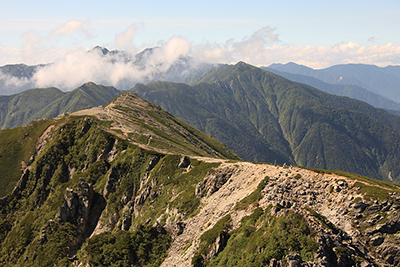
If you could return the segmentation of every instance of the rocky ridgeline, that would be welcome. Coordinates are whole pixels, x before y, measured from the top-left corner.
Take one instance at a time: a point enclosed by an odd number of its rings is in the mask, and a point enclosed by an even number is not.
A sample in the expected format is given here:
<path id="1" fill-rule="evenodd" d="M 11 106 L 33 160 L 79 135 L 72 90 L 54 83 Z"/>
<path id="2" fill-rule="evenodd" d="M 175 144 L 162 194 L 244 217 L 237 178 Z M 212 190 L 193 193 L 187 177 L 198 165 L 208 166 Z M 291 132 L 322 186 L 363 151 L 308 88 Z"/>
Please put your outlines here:
<path id="1" fill-rule="evenodd" d="M 314 233 L 318 248 L 313 261 L 305 261 L 299 254 L 290 253 L 282 259 L 272 259 L 269 266 L 373 266 L 377 264 L 381 266 L 395 266 L 400 264 L 400 214 L 400 197 L 396 191 L 388 189 L 383 199 L 366 200 L 359 184 L 382 190 L 382 186 L 375 185 L 332 174 L 324 174 L 296 167 L 280 166 L 243 162 L 229 163 L 219 160 L 222 164 L 208 173 L 204 179 L 195 186 L 195 196 L 201 200 L 201 208 L 197 214 L 190 218 L 174 209 L 165 208 L 166 222 L 161 222 L 162 215 L 154 225 L 160 231 L 169 231 L 172 236 L 172 242 L 167 257 L 162 266 L 190 266 L 200 246 L 202 233 L 213 228 L 220 219 L 227 215 L 231 216 L 230 227 L 218 236 L 207 254 L 201 256 L 208 262 L 223 251 L 229 240 L 231 232 L 239 227 L 243 218 L 250 215 L 257 206 L 269 211 L 270 216 L 286 216 L 289 211 L 302 215 Z M 50 220 L 42 228 L 39 244 L 47 243 L 47 236 L 65 222 L 75 224 L 79 233 L 69 250 L 79 249 L 79 244 L 88 237 L 116 229 L 131 232 L 133 219 L 143 216 L 143 208 L 148 198 L 151 202 L 164 193 L 163 187 L 151 173 L 160 160 L 160 156 L 150 156 L 136 193 L 126 194 L 120 200 L 122 212 L 115 213 L 105 221 L 101 219 L 106 209 L 109 195 L 115 192 L 122 176 L 117 166 L 110 168 L 102 195 L 94 194 L 92 185 L 81 179 L 77 189 L 66 188 L 63 202 L 54 219 Z M 102 159 L 111 163 L 117 155 L 116 148 L 117 142 L 113 139 L 107 143 L 97 160 Z M 257 204 L 251 204 L 244 209 L 235 208 L 239 202 L 252 194 L 261 182 L 262 188 Z M 177 167 L 189 173 L 192 169 L 190 156 L 182 156 Z M 24 174 L 13 195 L 17 193 L 25 187 Z M 85 125 L 92 125 L 92 120 L 85 120 Z M 48 141 L 50 131 L 48 131 L 43 139 Z M 30 163 L 24 171 L 29 175 Z M 36 155 L 43 150 L 38 145 Z M 74 170 L 69 170 L 71 177 Z M 261 246 L 258 251 L 264 251 Z M 152 217 L 145 222 L 150 222 Z"/>
<path id="2" fill-rule="evenodd" d="M 287 217 L 294 213 L 305 220 L 310 230 L 310 235 L 318 247 L 312 257 L 305 259 L 298 252 L 289 251 L 284 256 L 270 259 L 269 266 L 281 267 L 288 266 L 400 266 L 400 189 L 396 186 L 355 176 L 351 178 L 294 167 L 235 161 L 231 162 L 217 158 L 204 158 L 163 154 L 155 149 L 147 155 L 144 149 L 132 156 L 142 159 L 124 169 L 118 159 L 128 153 L 126 147 L 119 145 L 124 141 L 106 134 L 102 145 L 93 157 L 84 162 L 78 175 L 91 174 L 85 178 L 81 177 L 64 190 L 54 216 L 39 227 L 39 235 L 34 244 L 41 246 L 53 242 L 56 230 L 71 224 L 76 231 L 64 253 L 75 266 L 80 264 L 77 254 L 86 240 L 103 233 L 134 232 L 141 225 L 152 226 L 160 233 L 170 233 L 172 241 L 162 266 L 203 266 L 223 254 L 236 230 L 240 229 L 244 219 L 250 217 L 257 209 L 265 215 L 263 223 L 253 226 L 259 229 L 273 217 Z M 35 189 L 32 200 L 36 210 L 45 204 L 52 192 L 50 188 L 55 181 L 51 179 L 60 165 L 63 174 L 58 176 L 58 183 L 65 183 L 74 179 L 75 169 L 61 161 L 58 165 L 54 162 L 63 147 L 58 143 L 51 158 L 45 148 L 52 140 L 56 127 L 49 127 L 36 144 L 36 150 L 30 161 L 23 165 L 23 174 L 12 194 L 0 201 L 3 207 Z M 180 191 L 180 179 L 187 179 L 191 182 L 189 196 L 201 203 L 188 213 L 179 211 L 179 203 L 186 191 Z M 93 131 L 96 136 L 100 128 L 93 119 L 84 119 L 76 126 L 80 135 Z M 121 190 L 121 183 L 136 167 L 137 181 L 130 190 Z M 215 229 L 224 218 L 227 223 L 209 244 L 205 245 L 204 234 Z M 199 177 L 199 161 L 210 163 L 220 163 L 219 167 L 209 168 Z M 266 248 L 257 244 L 257 253 L 262 254 Z M 178 178 L 173 186 L 168 184 L 176 173 Z M 69 129 L 61 124 L 60 133 Z M 158 206 L 153 205 L 159 199 L 163 199 Z M 90 168 L 95 165 L 97 169 L 90 172 Z M 101 182 L 97 181 L 96 175 L 102 178 Z M 64 157 L 69 151 L 65 146 Z M 135 158 L 126 158 L 127 162 Z M 45 155 L 51 160 L 44 160 Z"/>
<path id="3" fill-rule="evenodd" d="M 269 213 L 273 216 L 283 216 L 289 211 L 301 214 L 306 219 L 309 226 L 316 235 L 316 240 L 319 247 L 312 262 L 306 262 L 297 254 L 290 254 L 281 260 L 272 259 L 269 266 L 373 266 L 377 264 L 381 266 L 396 266 L 400 264 L 399 243 L 400 218 L 398 213 L 400 197 L 395 193 L 388 191 L 387 200 L 364 200 L 364 196 L 360 191 L 360 187 L 354 186 L 356 181 L 348 178 L 332 174 L 323 174 L 308 170 L 297 168 L 284 168 L 279 166 L 244 163 L 229 164 L 225 163 L 196 186 L 196 195 L 202 199 L 203 207 L 199 214 L 193 218 L 169 224 L 170 228 L 179 229 L 180 235 L 175 234 L 173 243 L 169 252 L 169 256 L 162 266 L 190 266 L 190 261 L 199 245 L 202 232 L 212 228 L 219 219 L 228 214 L 232 216 L 230 232 L 240 226 L 241 219 L 245 216 L 249 215 L 254 207 L 250 206 L 245 210 L 235 210 L 236 203 L 254 191 L 258 183 L 267 176 L 258 202 L 260 207 L 265 210 L 272 206 Z M 220 235 L 208 255 L 203 255 L 205 259 L 209 260 L 223 250 L 226 241 Z M 193 244 L 187 249 L 187 243 Z"/>

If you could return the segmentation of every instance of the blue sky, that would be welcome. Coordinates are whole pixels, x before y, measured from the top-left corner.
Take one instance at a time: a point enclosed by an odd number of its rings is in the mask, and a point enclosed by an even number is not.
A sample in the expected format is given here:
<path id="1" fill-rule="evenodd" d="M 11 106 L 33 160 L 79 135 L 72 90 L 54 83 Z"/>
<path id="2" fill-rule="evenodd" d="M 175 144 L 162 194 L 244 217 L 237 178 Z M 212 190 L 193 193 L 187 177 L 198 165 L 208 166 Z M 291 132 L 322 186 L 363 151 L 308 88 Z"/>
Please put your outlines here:
<path id="1" fill-rule="evenodd" d="M 400 0 L 362 1 L 257 1 L 253 0 L 241 1 L 216 0 L 212 1 L 82 1 L 23 1 L 19 0 L 9 1 L 1 0 L 0 21 L 0 65 L 18 63 L 35 64 L 52 62 L 78 49 L 86 50 L 98 45 L 113 49 L 122 49 L 136 53 L 146 47 L 166 45 L 175 38 L 181 38 L 179 45 L 184 44 L 188 54 L 193 54 L 214 62 L 231 63 L 241 60 L 257 65 L 268 65 L 275 62 L 285 63 L 290 61 L 316 68 L 321 68 L 336 64 L 351 63 L 375 64 L 381 66 L 400 64 Z"/>

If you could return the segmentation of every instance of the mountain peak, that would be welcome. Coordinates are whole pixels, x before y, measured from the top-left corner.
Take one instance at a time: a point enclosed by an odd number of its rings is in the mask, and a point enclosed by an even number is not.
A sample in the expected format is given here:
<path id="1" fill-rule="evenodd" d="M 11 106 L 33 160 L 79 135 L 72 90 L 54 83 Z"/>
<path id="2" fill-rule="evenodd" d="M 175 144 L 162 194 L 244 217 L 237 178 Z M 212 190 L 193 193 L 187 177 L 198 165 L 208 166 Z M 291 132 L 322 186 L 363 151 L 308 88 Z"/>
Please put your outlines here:
<path id="1" fill-rule="evenodd" d="M 214 139 L 209 137 L 185 123 L 180 121 L 164 110 L 160 107 L 141 98 L 137 94 L 130 92 L 125 92 L 117 97 L 104 107 L 97 107 L 79 111 L 72 113 L 72 115 L 83 116 L 94 116 L 103 121 L 112 121 L 110 130 L 120 135 L 120 133 L 130 141 L 146 149 L 155 150 L 167 154 L 171 153 L 222 158 L 226 158 L 238 159 L 239 157 L 224 146 Z"/>
<path id="2" fill-rule="evenodd" d="M 91 53 L 95 52 L 103 55 L 103 56 L 108 54 L 111 51 L 107 49 L 107 48 L 99 46 L 95 46 L 95 47 L 89 50 L 88 52 L 92 52 Z"/>
<path id="3" fill-rule="evenodd" d="M 243 66 L 250 65 L 248 64 L 243 61 L 240 61 L 236 63 L 235 66 Z"/>

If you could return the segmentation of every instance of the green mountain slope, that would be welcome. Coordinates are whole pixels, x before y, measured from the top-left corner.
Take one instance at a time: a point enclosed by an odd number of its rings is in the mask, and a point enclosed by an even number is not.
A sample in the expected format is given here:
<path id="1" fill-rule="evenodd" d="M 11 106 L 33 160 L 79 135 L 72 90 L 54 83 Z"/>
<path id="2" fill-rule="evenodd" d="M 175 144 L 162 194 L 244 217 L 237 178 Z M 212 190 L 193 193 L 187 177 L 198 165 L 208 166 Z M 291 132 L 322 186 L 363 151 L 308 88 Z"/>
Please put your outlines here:
<path id="1" fill-rule="evenodd" d="M 214 70 L 202 77 L 198 84 L 191 87 L 185 85 L 162 82 L 136 85 L 132 91 L 167 110 L 179 118 L 221 141 L 246 160 L 297 164 L 308 167 L 343 170 L 380 179 L 400 181 L 400 169 L 397 163 L 399 156 L 400 135 L 399 130 L 400 122 L 398 117 L 359 101 L 337 96 L 330 95 L 306 85 L 292 82 L 281 77 L 243 63 L 239 63 L 233 66 L 227 65 Z"/>
<path id="2" fill-rule="evenodd" d="M 58 89 L 54 88 L 47 88 L 45 89 L 34 89 L 28 90 L 18 94 L 10 96 L 0 96 L 0 129 L 12 128 L 18 126 L 26 124 L 33 120 L 36 114 L 41 112 L 43 108 L 56 100 L 64 95 L 64 93 Z"/>
<path id="3" fill-rule="evenodd" d="M 74 90 L 66 93 L 55 88 L 39 89 L 31 89 L 15 95 L 9 96 L 0 96 L 0 129 L 5 129 L 27 124 L 33 120 L 45 118 L 50 118 L 55 117 L 63 113 L 71 112 L 85 108 L 106 104 L 122 92 L 112 87 L 108 87 L 99 85 L 89 82 Z"/>
<path id="4" fill-rule="evenodd" d="M 0 261 L 2 266 L 252 266 L 394 266 L 400 263 L 399 233 L 400 217 L 398 213 L 400 198 L 400 186 L 344 172 L 319 170 L 313 171 L 302 168 L 244 162 L 219 142 L 177 119 L 157 106 L 140 98 L 132 93 L 124 93 L 105 106 L 83 110 L 53 119 L 35 121 L 26 126 L 0 131 L 0 173 L 8 172 L 10 178 L 22 171 L 16 187 L 0 200 Z M 4 176 L 0 176 L 0 185 L 5 184 Z"/>
<path id="5" fill-rule="evenodd" d="M 333 84 L 322 82 L 322 81 L 310 76 L 302 75 L 279 71 L 275 69 L 266 67 L 261 68 L 265 70 L 276 74 L 295 82 L 304 83 L 327 93 L 341 96 L 345 96 L 365 102 L 375 107 L 384 109 L 389 110 L 393 110 L 400 111 L 400 104 L 392 100 L 390 100 L 380 95 L 371 92 L 365 89 L 355 85 L 347 84 Z"/>
<path id="6" fill-rule="evenodd" d="M 23 64 L 11 64 L 9 65 L 1 66 L 0 68 L 0 72 L 1 72 L 7 75 L 11 75 L 12 76 L 21 79 L 25 78 L 28 79 L 32 78 L 32 77 L 34 73 L 37 69 L 38 68 L 42 67 L 44 65 L 36 65 L 30 66 Z"/>
<path id="7" fill-rule="evenodd" d="M 172 198 L 177 192 L 185 194 L 170 206 L 186 214 L 193 213 L 200 203 L 194 196 L 193 182 L 200 179 L 223 158 L 240 159 L 222 144 L 175 118 L 158 107 L 130 93 L 124 93 L 103 108 L 99 107 L 56 118 L 33 122 L 27 126 L 0 131 L 0 169 L 4 175 L 0 176 L 1 194 L 6 197 L 0 198 L 0 228 L 1 244 L 0 257 L 3 266 L 51 266 L 66 256 L 75 254 L 78 247 L 94 231 L 100 215 L 104 209 L 103 222 L 113 218 L 120 211 L 119 200 L 125 194 L 129 199 L 138 193 L 148 181 L 150 171 L 157 166 L 159 171 L 158 180 L 168 190 L 167 197 Z M 147 248 L 145 252 L 142 247 L 135 249 L 137 254 L 132 260 L 139 262 L 160 262 L 169 242 L 169 235 L 162 233 L 151 227 L 139 227 L 133 236 L 125 235 L 124 240 L 133 239 L 139 246 L 138 239 L 143 238 L 142 244 Z M 90 249 L 101 249 L 95 244 L 89 243 L 86 249 L 91 261 L 96 263 L 98 254 Z M 201 163 L 195 157 L 210 157 L 209 161 L 217 160 L 217 163 Z M 149 237 L 163 243 L 150 250 Z M 124 246 L 125 241 L 115 240 L 111 242 Z M 134 209 L 139 209 L 144 203 L 137 201 Z M 148 209 L 146 216 L 157 214 Z M 111 231 L 106 238 L 115 238 Z M 9 185 L 13 183 L 15 187 L 11 192 Z M 59 266 L 68 263 L 67 257 Z M 69 204 L 63 208 L 64 198 Z M 165 205 L 166 199 L 161 199 L 161 204 Z M 145 223 L 138 217 L 136 222 Z M 109 206 L 104 206 L 109 199 Z"/>
<path id="8" fill-rule="evenodd" d="M 357 64 L 345 64 L 332 66 L 325 69 L 314 70 L 310 68 L 290 62 L 286 64 L 273 64 L 268 67 L 281 71 L 310 76 L 328 83 L 356 85 L 377 94 L 381 95 L 398 103 L 400 102 L 400 95 L 399 91 L 400 85 L 400 70 L 399 66 L 390 66 L 382 68 L 373 65 Z"/>
<path id="9" fill-rule="evenodd" d="M 0 170 L 3 174 L 0 178 L 0 182 L 3 186 L 0 189 L 0 197 L 10 193 L 16 184 L 28 162 L 33 161 L 30 159 L 35 149 L 41 146 L 36 141 L 45 129 L 51 124 L 57 125 L 62 124 L 70 117 L 73 119 L 83 116 L 90 116 L 102 121 L 105 126 L 111 127 L 108 131 L 122 138 L 126 138 L 137 146 L 152 150 L 161 151 L 164 153 L 228 158 L 233 159 L 240 159 L 237 155 L 229 150 L 225 145 L 197 130 L 183 122 L 178 120 L 158 107 L 137 97 L 131 93 L 126 93 L 115 99 L 105 107 L 98 107 L 73 113 L 70 116 L 44 120 L 36 121 L 26 126 L 10 129 L 0 131 Z M 79 153 L 85 153 L 82 149 Z"/>

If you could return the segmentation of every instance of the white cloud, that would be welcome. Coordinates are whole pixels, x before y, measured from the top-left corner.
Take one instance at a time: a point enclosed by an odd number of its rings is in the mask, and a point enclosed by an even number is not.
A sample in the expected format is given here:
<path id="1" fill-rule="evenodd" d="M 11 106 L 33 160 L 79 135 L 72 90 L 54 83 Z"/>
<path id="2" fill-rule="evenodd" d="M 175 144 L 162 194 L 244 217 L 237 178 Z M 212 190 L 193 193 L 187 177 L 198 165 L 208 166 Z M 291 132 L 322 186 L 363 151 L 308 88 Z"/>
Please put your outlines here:
<path id="1" fill-rule="evenodd" d="M 50 49 L 43 48 L 43 40 L 32 32 L 27 32 L 23 36 L 27 44 L 21 49 L 16 49 L 0 47 L 0 57 L 11 63 L 10 59 L 23 60 L 27 63 L 35 64 L 55 61 L 54 63 L 39 70 L 34 76 L 35 87 L 45 87 L 54 86 L 64 90 L 71 90 L 88 81 L 106 85 L 112 85 L 118 88 L 128 89 L 137 82 L 141 82 L 151 79 L 156 72 L 168 70 L 172 64 L 183 57 L 191 56 L 194 63 L 202 62 L 217 63 L 235 63 L 239 61 L 244 61 L 251 64 L 267 66 L 273 63 L 281 63 L 294 62 L 314 68 L 323 68 L 338 64 L 355 63 L 374 64 L 380 66 L 395 65 L 400 64 L 400 47 L 392 44 L 367 46 L 358 44 L 354 42 L 342 43 L 331 46 L 295 46 L 286 44 L 280 40 L 275 28 L 265 27 L 240 40 L 230 39 L 223 44 L 204 42 L 200 44 L 194 44 L 182 37 L 174 36 L 166 41 L 162 40 L 158 42 L 160 48 L 147 55 L 145 68 L 131 65 L 124 60 L 123 56 L 104 56 L 94 53 L 87 53 L 86 49 L 80 49 L 71 51 Z M 136 26 L 132 25 L 115 37 L 114 45 L 118 48 L 127 51 L 138 51 L 134 45 L 133 38 L 136 32 Z M 88 22 L 76 21 L 69 21 L 53 32 L 53 37 L 71 34 L 85 30 L 84 26 Z M 24 80 L 19 81 L 10 79 L 9 85 L 27 84 Z M 59 60 L 49 60 L 58 54 Z M 40 62 L 39 58 L 47 58 L 45 62 Z M 2 80 L 11 78 L 3 76 Z"/>
<path id="2" fill-rule="evenodd" d="M 396 65 L 400 64 L 400 46 L 396 46 L 391 43 L 386 45 L 362 46 L 354 42 L 341 43 L 331 46 L 296 46 L 285 44 L 281 41 L 273 28 L 266 27 L 239 41 L 230 38 L 224 45 L 207 43 L 193 46 L 193 55 L 208 61 L 216 63 L 235 63 L 239 61 L 243 61 L 255 65 L 269 65 L 273 63 L 281 63 L 294 62 L 314 68 L 323 68 L 338 64 L 356 63 L 371 64 L 379 66 Z"/>
<path id="3" fill-rule="evenodd" d="M 147 55 L 146 67 L 142 68 L 134 65 L 130 62 L 126 62 L 118 54 L 114 57 L 108 56 L 104 56 L 99 53 L 89 53 L 83 50 L 77 50 L 68 54 L 63 58 L 56 61 L 52 64 L 46 66 L 38 70 L 34 75 L 33 79 L 38 87 L 45 87 L 54 86 L 63 90 L 70 90 L 75 88 L 88 81 L 92 81 L 99 84 L 115 86 L 119 88 L 130 89 L 136 82 L 141 82 L 145 79 L 151 79 L 154 74 L 159 72 L 168 70 L 171 65 L 182 57 L 187 55 L 190 50 L 190 43 L 181 37 L 173 37 L 158 49 L 155 49 L 152 54 Z"/>
<path id="4" fill-rule="evenodd" d="M 194 46 L 194 54 L 200 57 L 215 63 L 219 62 L 226 63 L 233 63 L 239 61 L 243 61 L 254 64 L 263 60 L 265 56 L 265 48 L 269 45 L 280 43 L 279 34 L 275 33 L 276 28 L 264 27 L 255 32 L 250 37 L 246 37 L 239 41 L 232 39 L 227 40 L 224 45 L 204 43 L 200 45 Z"/>
<path id="5" fill-rule="evenodd" d="M 137 30 L 136 25 L 135 26 L 134 24 L 129 27 L 122 33 L 118 34 L 115 41 L 115 47 L 118 49 L 125 50 L 133 53 L 137 51 L 133 41 L 133 37 Z"/>
<path id="6" fill-rule="evenodd" d="M 111 75 L 110 71 L 113 71 L 112 64 L 107 61 L 98 54 L 96 53 L 88 53 L 82 50 L 76 50 L 68 54 L 63 58 L 56 61 L 52 64 L 46 66 L 38 70 L 35 74 L 33 78 L 38 87 L 45 87 L 54 86 L 64 90 L 69 90 L 75 88 L 88 81 L 93 81 L 99 83 L 108 83 L 107 78 Z"/>
<path id="7" fill-rule="evenodd" d="M 148 59 L 148 65 L 155 67 L 162 67 L 162 70 L 167 70 L 171 64 L 173 64 L 177 60 L 188 55 L 190 51 L 191 47 L 191 43 L 182 37 L 178 37 L 174 36 L 175 37 L 170 38 L 167 42 L 162 45 L 160 49 L 154 51 L 153 55 Z"/>
<path id="8" fill-rule="evenodd" d="M 267 48 L 269 50 L 265 54 L 265 62 L 256 62 L 253 64 L 266 65 L 279 62 L 284 63 L 291 61 L 314 68 L 324 68 L 332 65 L 354 63 L 373 64 L 379 66 L 383 66 L 400 64 L 400 46 L 395 46 L 391 43 L 381 46 L 376 45 L 371 47 L 361 46 L 353 42 L 348 42 L 350 43 L 327 47 L 327 46 L 314 47 L 310 46 L 303 47 L 287 46 L 275 46 Z"/>
<path id="9" fill-rule="evenodd" d="M 26 78 L 22 78 L 20 79 L 16 77 L 5 74 L 0 71 L 0 81 L 2 81 L 4 86 L 9 87 L 9 86 L 13 86 L 22 87 L 28 84 L 30 84 L 30 81 Z"/>
<path id="10" fill-rule="evenodd" d="M 17 63 L 22 62 L 22 56 L 21 49 L 17 48 L 5 47 L 0 46 L 0 62 L 5 65 L 8 64 L 13 64 Z"/>
<path id="11" fill-rule="evenodd" d="M 25 32 L 21 37 L 25 40 L 25 45 L 23 46 L 22 53 L 22 57 L 25 62 L 32 62 L 38 59 L 40 56 L 43 50 L 42 43 L 42 39 L 35 34 L 34 32 L 30 31 L 29 32 Z"/>
<path id="12" fill-rule="evenodd" d="M 21 92 L 22 91 L 33 88 L 35 85 L 33 82 L 26 78 L 17 78 L 17 77 L 6 74 L 4 74 L 1 70 L 0 73 L 0 87 L 1 89 L 0 94 L 5 95 L 9 95 Z"/>
<path id="13" fill-rule="evenodd" d="M 92 39 L 93 35 L 84 27 L 89 24 L 89 20 L 84 21 L 74 20 L 69 20 L 59 27 L 51 32 L 48 38 L 51 39 L 58 37 L 65 36 L 70 36 L 76 33 L 81 33 L 88 39 Z"/>

